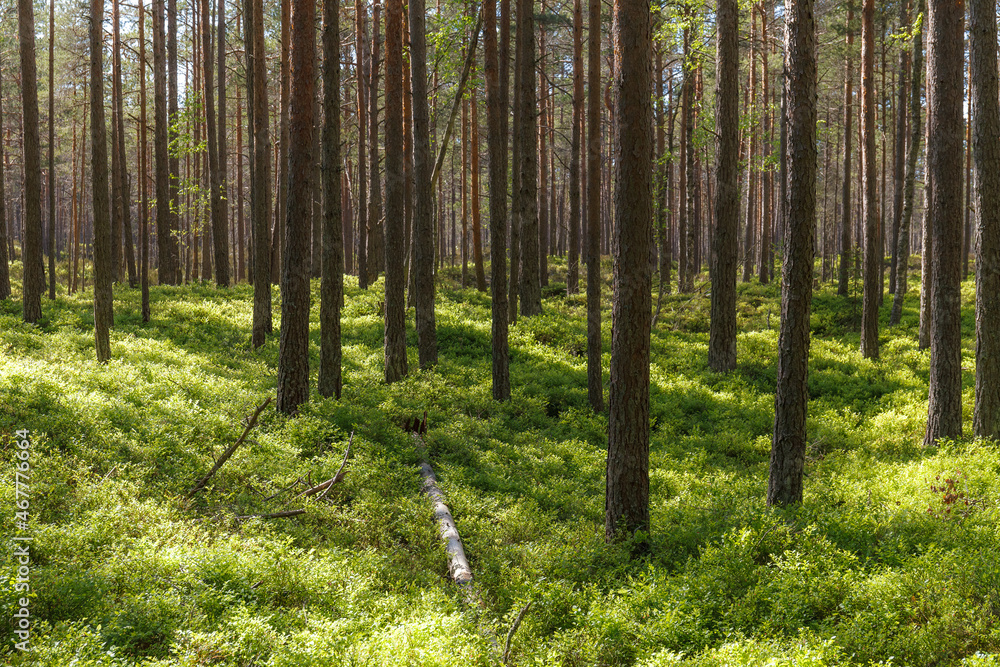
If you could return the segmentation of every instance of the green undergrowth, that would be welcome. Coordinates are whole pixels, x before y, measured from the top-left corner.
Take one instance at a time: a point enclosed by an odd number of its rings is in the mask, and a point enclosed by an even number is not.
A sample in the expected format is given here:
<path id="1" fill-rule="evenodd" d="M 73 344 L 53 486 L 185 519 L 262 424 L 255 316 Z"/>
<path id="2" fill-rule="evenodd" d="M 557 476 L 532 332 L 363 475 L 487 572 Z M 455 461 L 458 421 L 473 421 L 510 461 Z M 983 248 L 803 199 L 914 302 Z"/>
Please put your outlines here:
<path id="1" fill-rule="evenodd" d="M 709 311 L 708 286 L 694 295 L 664 294 L 652 341 L 650 482 L 652 524 L 648 554 L 632 560 L 628 545 L 605 545 L 603 517 L 607 419 L 590 411 L 587 397 L 585 296 L 565 294 L 565 263 L 556 260 L 541 316 L 519 320 L 510 333 L 513 398 L 502 405 L 491 398 L 489 298 L 461 285 L 457 269 L 444 268 L 436 302 L 440 366 L 419 372 L 411 309 L 408 313 L 409 376 L 391 387 L 382 383 L 382 282 L 363 292 L 348 278 L 343 328 L 345 382 L 342 400 L 314 397 L 293 420 L 266 409 L 247 442 L 193 500 L 184 495 L 243 430 L 243 420 L 276 388 L 277 334 L 258 351 L 250 350 L 251 288 L 152 287 L 152 323 L 141 323 L 138 291 L 117 287 L 111 363 L 95 364 L 90 295 L 59 295 L 38 327 L 21 324 L 19 302 L 0 302 L 0 430 L 5 459 L 0 486 L 3 533 L 14 533 L 13 432 L 26 427 L 32 434 L 30 499 L 32 652 L 19 654 L 5 635 L 0 661 L 14 665 L 271 665 L 497 665 L 513 618 L 530 602 L 509 649 L 513 665 L 1000 665 L 999 449 L 970 438 L 926 448 L 921 445 L 927 405 L 928 352 L 917 349 L 917 293 L 911 287 L 901 327 L 887 327 L 890 298 L 883 305 L 880 361 L 861 359 L 856 324 L 860 305 L 823 284 L 813 300 L 805 503 L 781 512 L 765 508 L 780 307 L 776 285 L 740 284 L 738 370 L 726 375 L 706 370 Z M 480 595 L 472 604 L 447 580 L 447 561 L 417 469 L 420 456 L 404 425 L 427 411 L 427 450 L 460 529 Z M 975 364 L 972 282 L 963 287 L 964 407 L 969 432 Z M 334 476 L 353 432 L 346 477 L 322 498 L 293 499 L 305 486 Z M 15 610 L 14 559 L 6 548 L 2 605 L 8 619 Z M 314 283 L 311 350 L 314 385 L 319 350 L 318 283 Z M 603 316 L 605 392 L 610 351 L 610 309 Z M 237 518 L 298 508 L 306 513 L 288 518 Z"/>

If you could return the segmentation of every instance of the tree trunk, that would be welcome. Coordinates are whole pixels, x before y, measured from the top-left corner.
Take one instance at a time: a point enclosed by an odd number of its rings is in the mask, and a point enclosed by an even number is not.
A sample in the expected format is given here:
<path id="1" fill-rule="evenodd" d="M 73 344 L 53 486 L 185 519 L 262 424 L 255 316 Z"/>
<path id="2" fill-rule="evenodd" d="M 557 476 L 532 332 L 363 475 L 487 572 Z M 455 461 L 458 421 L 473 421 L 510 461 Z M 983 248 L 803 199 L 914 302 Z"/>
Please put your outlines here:
<path id="1" fill-rule="evenodd" d="M 815 218 L 817 93 L 816 34 L 812 0 L 787 0 L 786 19 L 784 79 L 788 134 L 787 228 L 784 235 L 784 260 L 782 268 L 782 294 L 775 406 L 775 423 L 766 504 L 782 506 L 802 502 L 802 480 L 806 449 L 807 376 L 809 345 L 809 324 L 812 294 L 813 242 Z"/>
<path id="2" fill-rule="evenodd" d="M 366 3 L 356 0 L 355 5 L 356 20 L 355 31 L 356 78 L 358 101 L 358 220 L 358 260 L 357 264 L 358 286 L 362 289 L 368 289 L 368 266 L 367 234 L 368 220 L 367 132 L 368 98 L 367 83 L 369 78 L 368 71 L 368 53 L 366 19 Z"/>
<path id="3" fill-rule="evenodd" d="M 475 87 L 470 92 L 470 99 L 471 115 L 470 119 L 471 129 L 471 204 L 473 255 L 477 288 L 481 292 L 486 292 L 486 283 L 482 249 L 480 179 L 478 102 Z"/>
<path id="4" fill-rule="evenodd" d="M 650 57 L 652 49 L 648 0 L 615 0 L 614 12 L 616 68 L 615 75 L 615 113 L 620 123 L 615 149 L 616 178 L 615 215 L 613 323 L 609 399 L 609 425 L 605 522 L 606 540 L 613 540 L 622 529 L 629 535 L 649 530 L 649 381 L 651 302 L 651 274 L 649 258 L 651 252 L 653 205 L 652 168 L 653 143 L 651 98 Z"/>
<path id="5" fill-rule="evenodd" d="M 520 191 L 519 204 L 521 241 L 520 312 L 525 317 L 541 314 L 541 299 L 539 267 L 539 223 L 537 194 L 538 138 L 537 102 L 535 92 L 535 67 L 534 0 L 518 0 L 520 15 L 517 25 L 517 32 L 521 39 L 522 49 L 520 88 L 520 101 L 521 107 L 520 122 L 516 129 L 521 133 L 520 142 L 519 181 Z"/>
<path id="6" fill-rule="evenodd" d="M 55 119 L 54 102 L 54 43 L 55 25 L 54 21 L 55 7 L 55 0 L 50 0 L 49 25 L 49 42 L 48 75 L 49 86 L 48 103 L 48 235 L 48 249 L 49 298 L 54 301 L 55 295 L 56 272 L 55 265 L 55 187 L 54 134 Z M 117 0 L 115 4 L 117 14 Z M 117 35 L 117 22 L 115 28 Z"/>
<path id="7" fill-rule="evenodd" d="M 183 278 L 180 265 L 180 247 L 174 232 L 179 232 L 179 217 L 177 212 L 180 208 L 179 190 L 180 172 L 179 156 L 167 153 L 165 144 L 164 149 L 168 163 L 168 201 L 165 232 L 168 236 L 165 247 L 166 255 L 160 254 L 161 269 L 165 269 L 166 279 L 161 276 L 160 283 L 180 285 Z M 177 129 L 172 120 L 178 118 L 177 28 L 177 0 L 167 0 L 167 24 L 166 39 L 167 61 L 167 115 L 164 121 L 170 142 L 175 143 L 178 139 Z M 159 217 L 157 224 L 159 233 L 160 224 Z"/>
<path id="8" fill-rule="evenodd" d="M 509 320 L 511 325 L 516 325 L 520 290 L 521 238 L 521 217 L 520 208 L 521 190 L 520 186 L 521 174 L 522 130 L 522 112 L 521 95 L 523 87 L 521 83 L 522 74 L 523 44 L 519 27 L 515 33 L 514 79 L 513 84 L 514 90 L 512 116 L 514 129 L 511 142 L 511 210 L 510 233 L 510 270 L 508 300 Z M 523 0 L 515 0 L 516 23 L 520 24 L 520 4 Z"/>
<path id="9" fill-rule="evenodd" d="M 933 241 L 930 338 L 931 350 L 928 420 L 925 443 L 931 444 L 942 438 L 959 438 L 962 432 L 961 327 L 960 317 L 961 303 L 962 203 L 963 114 L 964 5 L 946 0 L 932 0 L 929 4 L 928 91 L 928 133 L 935 140 L 928 143 L 927 166 L 932 188 L 929 224 Z"/>
<path id="10" fill-rule="evenodd" d="M 761 213 L 760 249 L 758 267 L 758 276 L 760 284 L 770 283 L 773 260 L 772 231 L 772 200 L 771 196 L 773 171 L 770 161 L 772 132 L 772 115 L 770 102 L 768 54 L 770 50 L 770 44 L 768 32 L 769 2 L 765 1 L 761 5 L 761 30 L 762 40 L 761 51 L 761 107 L 763 111 L 762 126 L 761 157 L 763 167 L 760 176 L 762 182 L 760 207 Z"/>
<path id="11" fill-rule="evenodd" d="M 688 129 L 691 119 L 688 112 L 693 103 L 692 76 L 689 65 L 690 51 L 690 28 L 684 27 L 684 41 L 681 104 L 680 171 L 678 201 L 679 218 L 677 231 L 678 237 L 678 292 L 688 292 L 688 276 L 690 272 L 689 265 L 692 259 L 687 244 L 688 226 L 694 222 L 690 220 L 688 205 L 688 191 L 692 186 L 687 157 L 688 147 Z"/>
<path id="12" fill-rule="evenodd" d="M 499 70 L 507 68 L 507 64 L 499 57 L 497 45 L 496 0 L 485 0 L 483 5 L 484 27 L 484 68 L 487 101 L 487 139 L 490 158 L 489 163 L 490 207 L 491 303 L 492 325 L 491 339 L 492 359 L 492 393 L 495 401 L 508 401 L 510 397 L 507 285 L 506 271 L 507 201 L 506 114 L 505 96 L 500 89 Z"/>
<path id="13" fill-rule="evenodd" d="M 2 139 L 3 133 L 3 108 L 2 101 L 0 101 L 0 300 L 5 300 L 11 297 L 11 286 L 10 282 L 8 245 L 10 241 L 7 226 L 5 187 L 4 183 L 5 175 L 5 153 Z M 2 54 L 0 54 L 0 72 L 2 72 Z M 2 76 L 0 76 L 0 89 L 2 89 Z M 75 124 L 74 126 L 74 138 L 75 136 Z"/>
<path id="14" fill-rule="evenodd" d="M 315 83 L 315 3 L 310 0 L 294 0 L 291 17 L 291 59 L 289 113 L 289 151 L 285 251 L 282 255 L 282 317 L 278 372 L 277 409 L 286 414 L 296 414 L 299 405 L 309 399 L 309 324 L 310 302 L 309 263 L 311 226 L 310 221 L 312 184 L 314 111 Z"/>
<path id="15" fill-rule="evenodd" d="M 549 227 L 555 224 L 549 217 L 548 191 L 550 179 L 548 168 L 548 150 L 547 139 L 549 132 L 547 87 L 545 73 L 546 47 L 545 30 L 543 25 L 539 33 L 538 86 L 538 107 L 542 120 L 538 125 L 538 185 L 537 190 L 539 247 L 538 251 L 539 271 L 539 287 L 548 286 Z"/>
<path id="16" fill-rule="evenodd" d="M 970 81 L 972 85 L 972 105 L 973 149 L 976 171 L 975 191 L 977 236 L 979 241 L 976 262 L 976 328 L 977 332 L 975 398 L 973 425 L 975 436 L 996 439 L 1000 438 L 1000 146 L 996 143 L 1000 130 L 1000 114 L 997 67 L 997 26 L 994 3 L 981 0 L 970 0 Z"/>
<path id="17" fill-rule="evenodd" d="M 573 0 L 573 60 L 572 131 L 569 185 L 569 213 L 567 294 L 575 294 L 579 292 L 579 263 L 581 208 L 581 167 L 580 162 L 582 122 L 584 98 L 583 78 L 582 37 L 583 26 L 582 11 L 582 0 Z"/>
<path id="18" fill-rule="evenodd" d="M 845 64 L 844 127 L 844 170 L 842 198 L 841 245 L 838 288 L 838 295 L 847 296 L 849 289 L 851 250 L 851 184 L 852 180 L 851 167 L 851 154 L 853 107 L 853 98 L 852 59 L 854 36 L 853 30 L 854 12 L 853 0 L 848 0 L 847 29 L 847 52 Z"/>
<path id="19" fill-rule="evenodd" d="M 231 279 L 229 242 L 227 233 L 229 216 L 228 209 L 227 163 L 226 110 L 226 45 L 225 0 L 219 0 L 217 10 L 218 15 L 217 20 L 218 29 L 216 34 L 218 61 L 218 114 L 217 137 L 217 190 L 219 194 L 218 209 L 218 216 L 222 233 L 216 232 L 213 227 L 215 245 L 215 267 L 217 284 L 228 287 Z"/>
<path id="20" fill-rule="evenodd" d="M 41 317 L 41 295 L 45 287 L 42 245 L 40 146 L 35 43 L 34 9 L 31 0 L 18 0 L 18 22 L 19 26 L 24 168 L 23 242 L 23 320 L 28 323 L 36 323 Z"/>
<path id="21" fill-rule="evenodd" d="M 739 148 L 739 90 L 738 11 L 737 0 L 719 0 L 717 4 L 717 58 L 716 123 L 718 131 L 716 163 L 716 225 L 711 270 L 711 315 L 708 366 L 719 373 L 736 368 L 736 276 L 738 256 L 739 192 L 738 188 Z"/>
<path id="22" fill-rule="evenodd" d="M 148 199 L 147 186 L 148 176 L 147 153 L 146 74 L 146 50 L 144 29 L 145 19 L 143 0 L 138 0 L 139 42 L 139 79 L 140 83 L 139 142 L 139 190 L 140 198 L 139 217 L 141 252 L 140 257 L 141 309 L 143 322 L 150 322 L 149 275 L 149 242 Z"/>
<path id="23" fill-rule="evenodd" d="M 415 203 L 414 209 L 415 277 L 415 309 L 420 369 L 427 369 L 437 364 L 438 355 L 434 307 L 435 286 L 434 281 L 434 231 L 432 189 L 432 169 L 429 134 L 429 106 L 427 90 L 427 80 L 425 18 L 425 0 L 409 0 L 410 55 L 413 116 Z"/>
<path id="24" fill-rule="evenodd" d="M 112 245 L 113 241 L 110 220 L 106 131 L 103 86 L 103 38 L 104 0 L 90 0 L 90 65 L 91 91 L 90 100 L 92 148 L 93 218 L 94 240 L 94 309 L 96 354 L 98 362 L 105 363 L 110 359 L 109 329 L 113 324 L 113 302 L 112 285 L 114 277 L 114 268 L 112 262 Z"/>
<path id="25" fill-rule="evenodd" d="M 894 188 L 892 238 L 889 289 L 894 296 L 896 292 L 901 260 L 905 262 L 909 257 L 899 258 L 899 240 L 903 206 L 903 195 L 905 174 L 907 93 L 907 88 L 910 71 L 909 49 L 904 41 L 899 54 L 898 72 L 899 76 L 897 90 L 894 162 L 893 177 Z M 909 3 L 905 1 L 899 3 L 899 21 L 901 30 L 909 26 Z"/>
<path id="26" fill-rule="evenodd" d="M 402 70 L 403 51 L 402 38 L 402 0 L 387 0 L 386 10 L 385 143 L 386 173 L 386 213 L 384 233 L 386 253 L 384 354 L 385 358 L 384 376 L 387 383 L 402 379 L 407 373 L 405 310 L 405 276 L 403 262 L 405 251 L 403 221 L 404 190 L 403 173 L 403 151 Z"/>
<path id="27" fill-rule="evenodd" d="M 204 95 L 206 128 L 208 151 L 210 204 L 212 237 L 216 284 L 221 287 L 229 286 L 228 263 L 228 250 L 226 220 L 223 216 L 222 201 L 224 195 L 220 175 L 220 153 L 219 149 L 214 96 L 213 54 L 211 38 L 211 17 L 209 0 L 200 0 L 202 17 L 201 21 L 202 41 L 201 50 L 203 74 L 202 79 Z M 202 279 L 209 279 L 206 271 Z M 209 259 L 206 253 L 205 260 Z"/>
<path id="28" fill-rule="evenodd" d="M 247 0 L 248 7 L 246 33 L 250 47 L 248 51 L 248 100 L 252 109 L 253 143 L 251 215 L 253 228 L 254 301 L 253 312 L 252 346 L 257 349 L 264 344 L 266 335 L 272 332 L 271 260 L 272 256 L 272 241 L 270 227 L 271 197 L 272 197 L 270 156 L 272 151 L 269 133 L 267 91 L 266 56 L 264 46 L 263 11 L 263 0 Z"/>
<path id="29" fill-rule="evenodd" d="M 865 237 L 864 283 L 862 313 L 861 352 L 865 358 L 875 359 L 879 358 L 878 321 L 881 292 L 881 278 L 883 250 L 880 241 L 876 162 L 874 70 L 874 0 L 864 0 L 862 16 L 862 113 L 863 117 L 862 138 L 863 210 Z"/>
<path id="30" fill-rule="evenodd" d="M 913 211 L 915 176 L 922 132 L 921 125 L 922 102 L 921 87 L 921 78 L 923 71 L 922 26 L 913 37 L 910 94 L 910 103 L 909 107 L 911 132 L 904 178 L 903 207 L 900 222 L 898 245 L 896 250 L 897 262 L 896 287 L 890 321 L 890 325 L 896 325 L 900 322 L 902 305 L 908 286 L 908 271 L 910 252 L 910 229 Z M 924 4 L 921 0 L 917 15 L 923 11 Z"/>
<path id="31" fill-rule="evenodd" d="M 587 237 L 586 250 L 587 272 L 587 352 L 588 396 L 592 409 L 596 412 L 602 412 L 604 408 L 602 380 L 602 341 L 600 304 L 601 292 L 600 233 L 600 170 L 601 166 L 600 73 L 601 0 L 589 0 L 588 37 L 588 60 L 587 177 Z"/>
<path id="32" fill-rule="evenodd" d="M 372 49 L 369 61 L 370 79 L 367 86 L 369 109 L 367 118 L 369 133 L 369 173 L 368 226 L 367 238 L 368 242 L 367 263 L 369 285 L 375 282 L 383 269 L 385 261 L 383 244 L 385 239 L 385 233 L 381 225 L 382 209 L 382 198 L 379 169 L 378 126 L 378 85 L 380 64 L 380 0 L 375 0 L 373 5 L 372 36 Z"/>

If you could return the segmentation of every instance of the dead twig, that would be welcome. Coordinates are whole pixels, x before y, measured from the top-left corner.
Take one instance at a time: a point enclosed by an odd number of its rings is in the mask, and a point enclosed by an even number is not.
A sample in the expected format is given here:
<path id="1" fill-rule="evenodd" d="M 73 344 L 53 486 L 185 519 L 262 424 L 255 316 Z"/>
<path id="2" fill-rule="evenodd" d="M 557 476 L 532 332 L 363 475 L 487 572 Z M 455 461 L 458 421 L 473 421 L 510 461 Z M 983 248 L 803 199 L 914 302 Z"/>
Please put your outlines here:
<path id="1" fill-rule="evenodd" d="M 288 510 L 265 514 L 256 514 L 237 516 L 237 520 L 245 520 L 253 518 L 269 519 L 290 517 L 300 515 L 305 513 L 305 509 L 295 509 L 293 510 Z"/>
<path id="2" fill-rule="evenodd" d="M 350 453 L 354 432 L 352 431 L 341 465 L 336 475 L 328 480 L 310 488 L 296 496 L 295 499 L 311 496 L 322 491 L 324 492 L 320 498 L 324 497 L 333 484 L 341 481 L 345 472 L 345 467 Z"/>
<path id="3" fill-rule="evenodd" d="M 249 420 L 241 436 L 228 449 L 223 452 L 210 471 L 186 494 L 185 499 L 190 499 L 207 484 L 207 483 L 226 462 L 236 450 L 245 440 L 250 431 L 256 424 L 258 418 L 261 413 L 271 402 L 272 398 L 268 397 L 262 404 L 257 407 L 254 413 Z"/>
<path id="4" fill-rule="evenodd" d="M 512 641 L 512 640 L 524 617 L 531 606 L 533 602 L 529 601 L 519 612 L 507 634 L 502 660 L 504 664 L 509 664 L 509 657 Z"/>

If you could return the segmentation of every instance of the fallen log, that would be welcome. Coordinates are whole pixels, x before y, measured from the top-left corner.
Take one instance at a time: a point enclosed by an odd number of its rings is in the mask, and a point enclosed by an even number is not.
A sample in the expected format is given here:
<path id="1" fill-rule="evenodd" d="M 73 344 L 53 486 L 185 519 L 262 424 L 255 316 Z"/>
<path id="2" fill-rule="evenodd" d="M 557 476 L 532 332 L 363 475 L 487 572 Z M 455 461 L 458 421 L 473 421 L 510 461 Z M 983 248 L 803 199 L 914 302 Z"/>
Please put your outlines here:
<path id="1" fill-rule="evenodd" d="M 273 398 L 269 397 L 262 404 L 257 407 L 254 413 L 250 418 L 241 436 L 228 448 L 223 453 L 216 462 L 210 471 L 186 494 L 185 499 L 190 499 L 207 484 L 207 483 L 227 461 L 241 444 L 245 441 L 246 437 L 255 425 L 260 414 L 267 407 Z"/>

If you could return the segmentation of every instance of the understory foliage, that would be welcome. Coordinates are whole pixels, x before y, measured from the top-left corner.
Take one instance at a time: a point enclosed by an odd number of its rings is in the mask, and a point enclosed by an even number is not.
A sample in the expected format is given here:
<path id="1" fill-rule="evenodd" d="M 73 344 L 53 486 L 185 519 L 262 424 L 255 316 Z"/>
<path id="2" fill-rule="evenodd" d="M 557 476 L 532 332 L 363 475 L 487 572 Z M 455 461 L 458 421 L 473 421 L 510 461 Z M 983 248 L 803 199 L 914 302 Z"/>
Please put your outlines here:
<path id="1" fill-rule="evenodd" d="M 929 355 L 916 347 L 917 294 L 910 292 L 901 327 L 883 329 L 880 362 L 861 359 L 855 327 L 860 308 L 823 285 L 814 303 L 805 502 L 795 510 L 768 510 L 764 500 L 772 424 L 778 318 L 778 286 L 740 285 L 738 369 L 727 376 L 706 371 L 708 296 L 666 296 L 652 341 L 651 548 L 639 561 L 603 540 L 606 419 L 587 408 L 585 297 L 564 295 L 565 265 L 557 261 L 542 316 L 521 319 L 511 331 L 512 401 L 500 405 L 490 398 L 489 297 L 460 287 L 454 269 L 443 269 L 437 305 L 440 366 L 388 386 L 382 382 L 382 282 L 364 292 L 348 277 L 343 330 L 345 381 L 342 401 L 314 397 L 293 420 L 267 409 L 246 443 L 192 501 L 183 496 L 243 430 L 242 419 L 275 390 L 278 336 L 254 353 L 249 346 L 252 288 L 153 287 L 151 324 L 141 324 L 138 292 L 118 287 L 110 364 L 95 364 L 90 296 L 60 296 L 37 328 L 21 323 L 18 301 L 0 302 L 0 431 L 5 460 L 12 461 L 14 430 L 31 430 L 32 653 L 17 653 L 5 641 L 0 660 L 12 665 L 271 665 L 496 665 L 515 616 L 531 602 L 509 650 L 513 665 L 1000 665 L 1000 530 L 998 520 L 1000 449 L 972 438 L 923 448 Z M 418 473 L 419 454 L 403 425 L 428 411 L 428 451 L 465 543 L 481 598 L 473 605 L 447 580 L 447 562 Z M 972 418 L 974 360 L 971 282 L 963 290 L 964 414 Z M 302 484 L 266 500 L 300 478 L 314 484 L 334 476 L 352 431 L 353 445 L 345 479 L 324 498 L 291 500 Z M 13 506 L 13 467 L 3 465 L 0 506 Z M 318 364 L 318 283 L 314 283 L 311 354 Z M 302 507 L 305 515 L 269 520 L 236 518 Z M 8 619 L 19 596 L 7 580 L 0 602 Z M 411 370 L 418 368 L 411 309 L 407 331 Z M 14 532 L 13 510 L 0 514 L 5 535 Z M 610 350 L 610 317 L 605 314 L 604 349 Z M 15 571 L 9 550 L 3 552 L 5 574 Z"/>

